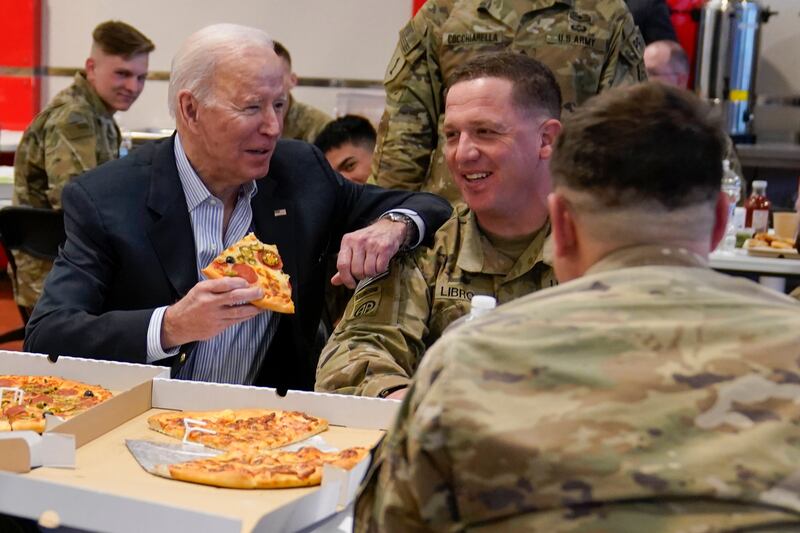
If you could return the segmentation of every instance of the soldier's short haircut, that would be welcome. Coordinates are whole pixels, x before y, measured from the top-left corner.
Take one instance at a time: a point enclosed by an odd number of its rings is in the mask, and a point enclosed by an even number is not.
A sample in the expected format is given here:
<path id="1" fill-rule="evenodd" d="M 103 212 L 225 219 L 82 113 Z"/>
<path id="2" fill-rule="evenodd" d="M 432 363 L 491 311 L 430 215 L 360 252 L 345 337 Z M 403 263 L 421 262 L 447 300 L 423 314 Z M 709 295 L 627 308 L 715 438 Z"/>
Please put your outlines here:
<path id="1" fill-rule="evenodd" d="M 291 66 L 292 62 L 290 53 L 281 43 L 277 41 L 273 41 L 274 49 L 275 53 L 280 57 L 285 60 L 288 65 Z"/>
<path id="2" fill-rule="evenodd" d="M 177 95 L 182 90 L 189 90 L 200 102 L 208 102 L 211 97 L 216 67 L 246 50 L 259 47 L 272 50 L 273 42 L 264 30 L 235 24 L 221 23 L 205 27 L 190 35 L 178 50 L 172 60 L 168 94 L 168 105 L 170 113 L 174 118 L 177 105 Z"/>
<path id="3" fill-rule="evenodd" d="M 111 20 L 102 23 L 95 27 L 92 34 L 94 44 L 100 48 L 105 54 L 119 56 L 129 58 L 144 53 L 151 53 L 155 48 L 154 43 L 137 29 L 130 25 L 121 21 Z"/>
<path id="4" fill-rule="evenodd" d="M 512 82 L 512 96 L 515 106 L 544 112 L 550 118 L 560 118 L 562 100 L 560 88 L 552 72 L 547 66 L 535 59 L 520 53 L 502 52 L 476 56 L 454 69 L 447 82 L 447 86 L 451 87 L 457 83 L 488 77 L 504 79 Z"/>
<path id="5" fill-rule="evenodd" d="M 564 121 L 564 127 L 557 140 L 550 166 L 555 187 L 561 186 L 588 194 L 596 204 L 608 207 L 629 208 L 656 203 L 670 211 L 714 200 L 720 189 L 724 143 L 723 134 L 712 114 L 711 108 L 688 91 L 657 82 L 648 82 L 640 84 L 612 89 L 588 100 Z"/>
<path id="6" fill-rule="evenodd" d="M 364 147 L 371 151 L 373 150 L 376 142 L 376 130 L 367 118 L 356 115 L 347 114 L 330 122 L 323 128 L 315 139 L 314 143 L 323 153 L 347 143 Z"/>

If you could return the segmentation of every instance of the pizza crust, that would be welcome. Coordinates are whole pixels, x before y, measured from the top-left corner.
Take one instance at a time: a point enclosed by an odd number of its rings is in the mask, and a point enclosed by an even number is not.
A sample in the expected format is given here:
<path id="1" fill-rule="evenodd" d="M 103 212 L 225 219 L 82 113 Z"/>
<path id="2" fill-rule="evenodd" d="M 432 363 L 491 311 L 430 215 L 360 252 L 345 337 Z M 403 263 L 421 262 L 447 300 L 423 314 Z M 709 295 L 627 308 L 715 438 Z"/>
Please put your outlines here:
<path id="1" fill-rule="evenodd" d="M 270 489 L 304 487 L 317 485 L 321 483 L 324 464 L 333 464 L 341 468 L 350 469 L 367 455 L 367 448 L 350 448 L 338 452 L 326 453 L 312 447 L 304 447 L 297 451 L 231 452 L 212 458 L 199 459 L 172 465 L 159 465 L 158 471 L 161 476 L 168 472 L 170 478 L 190 482 L 225 488 L 250 489 Z"/>
<path id="2" fill-rule="evenodd" d="M 225 451 L 258 449 L 263 450 L 274 449 L 304 440 L 327 429 L 328 425 L 326 420 L 294 411 L 285 411 L 255 408 L 231 410 L 170 412 L 157 414 L 148 418 L 148 425 L 151 429 L 182 440 L 185 432 L 183 420 L 187 417 L 208 422 L 203 428 L 213 430 L 217 434 L 210 434 L 199 432 L 190 434 L 189 440 L 216 449 Z"/>

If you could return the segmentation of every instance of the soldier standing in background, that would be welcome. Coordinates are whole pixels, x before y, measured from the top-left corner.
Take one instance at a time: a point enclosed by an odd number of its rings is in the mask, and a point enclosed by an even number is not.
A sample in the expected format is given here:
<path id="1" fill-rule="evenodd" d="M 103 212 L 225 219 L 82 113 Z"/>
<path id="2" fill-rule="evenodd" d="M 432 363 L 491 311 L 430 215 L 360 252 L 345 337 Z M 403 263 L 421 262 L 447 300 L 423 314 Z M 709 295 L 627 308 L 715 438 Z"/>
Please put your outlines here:
<path id="1" fill-rule="evenodd" d="M 403 396 L 427 348 L 440 337 L 447 326 L 469 312 L 472 295 L 489 295 L 504 303 L 556 283 L 550 266 L 545 263 L 543 247 L 549 230 L 545 200 L 551 186 L 548 163 L 560 125 L 561 100 L 558 84 L 551 71 L 539 61 L 521 54 L 501 53 L 475 57 L 452 73 L 444 117 L 445 154 L 452 178 L 468 206 L 457 205 L 454 216 L 437 231 L 433 246 L 395 260 L 386 274 L 361 283 L 320 357 L 315 388 L 324 391 L 396 398 Z"/>
<path id="2" fill-rule="evenodd" d="M 518 299 L 445 336 L 428 351 L 402 407 L 395 428 L 386 437 L 356 505 L 356 531 L 510 531 L 639 533 L 649 531 L 797 531 L 800 527 L 800 489 L 797 485 L 800 420 L 800 306 L 791 298 L 750 281 L 713 272 L 706 258 L 725 233 L 728 202 L 720 190 L 723 137 L 707 106 L 691 93 L 656 82 L 616 89 L 589 101 L 566 121 L 551 161 L 554 189 L 548 200 L 554 247 L 554 268 L 562 285 Z"/>
<path id="3" fill-rule="evenodd" d="M 120 131 L 113 117 L 115 112 L 128 110 L 143 90 L 148 70 L 149 53 L 155 49 L 154 44 L 138 30 L 121 21 L 107 21 L 94 28 L 91 52 L 85 63 L 85 71 L 76 74 L 72 85 L 60 92 L 36 117 L 24 133 L 16 152 L 14 162 L 14 189 L 13 204 L 50 209 L 61 209 L 61 190 L 73 178 L 110 160 L 118 158 L 121 139 Z M 31 310 L 40 296 L 45 278 L 52 267 L 52 262 L 32 257 L 22 252 L 13 252 L 17 267 L 17 278 L 14 289 L 15 297 L 18 304 Z"/>
<path id="4" fill-rule="evenodd" d="M 449 177 L 443 154 L 444 140 L 441 129 L 446 81 L 456 67 L 476 55 L 506 50 L 530 55 L 550 67 L 560 85 L 564 110 L 571 111 L 589 97 L 613 86 L 640 81 L 646 79 L 642 58 L 644 43 L 623 0 L 583 0 L 544 2 L 529 0 L 428 0 L 401 32 L 399 42 L 385 74 L 386 106 L 378 131 L 378 142 L 372 164 L 372 175 L 378 185 L 390 188 L 435 192 L 454 202 L 460 199 L 459 192 Z"/>
<path id="5" fill-rule="evenodd" d="M 312 106 L 298 101 L 293 98 L 290 91 L 298 84 L 298 77 L 292 70 L 291 56 L 286 48 L 279 41 L 274 41 L 274 51 L 282 60 L 284 83 L 284 88 L 288 98 L 288 110 L 285 115 L 283 132 L 281 137 L 285 139 L 297 139 L 312 143 L 326 125 L 332 120 L 331 116 Z"/>

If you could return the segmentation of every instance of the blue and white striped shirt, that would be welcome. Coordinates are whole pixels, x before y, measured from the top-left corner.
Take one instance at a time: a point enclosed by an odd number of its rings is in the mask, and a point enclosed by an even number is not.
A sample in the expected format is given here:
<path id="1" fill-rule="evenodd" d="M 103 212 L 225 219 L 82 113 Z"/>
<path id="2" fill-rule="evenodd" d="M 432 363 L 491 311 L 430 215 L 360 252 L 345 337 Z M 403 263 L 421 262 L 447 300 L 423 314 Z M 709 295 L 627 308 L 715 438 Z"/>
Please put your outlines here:
<path id="1" fill-rule="evenodd" d="M 192 354 L 193 360 L 179 370 L 177 378 L 220 383 L 253 384 L 267 350 L 276 330 L 280 315 L 267 310 L 244 322 L 227 328 L 211 339 L 199 342 Z M 206 279 L 200 270 L 210 263 L 219 253 L 239 240 L 252 230 L 252 210 L 250 202 L 258 190 L 255 180 L 241 186 L 237 202 L 226 233 L 222 236 L 224 203 L 209 192 L 189 162 L 180 142 L 180 137 L 176 134 L 174 151 L 179 175 L 189 211 L 197 255 L 196 262 L 199 280 Z M 163 358 L 177 354 L 178 347 L 166 353 L 161 346 L 160 333 L 166 306 L 156 309 L 150 320 L 147 340 L 148 348 L 147 361 L 151 363 Z"/>

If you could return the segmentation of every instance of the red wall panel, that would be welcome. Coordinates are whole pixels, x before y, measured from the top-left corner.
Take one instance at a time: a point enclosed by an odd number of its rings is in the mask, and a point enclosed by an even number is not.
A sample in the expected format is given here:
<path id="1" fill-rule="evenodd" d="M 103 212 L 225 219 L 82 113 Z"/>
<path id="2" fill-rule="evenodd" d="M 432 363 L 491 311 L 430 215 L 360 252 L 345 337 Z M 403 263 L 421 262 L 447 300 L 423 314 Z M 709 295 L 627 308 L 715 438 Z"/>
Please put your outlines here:
<path id="1" fill-rule="evenodd" d="M 24 130 L 39 110 L 40 104 L 40 82 L 36 72 L 40 65 L 41 47 L 41 7 L 40 0 L 0 0 L 0 129 Z M 12 69 L 21 69 L 15 73 Z"/>

